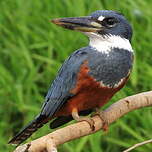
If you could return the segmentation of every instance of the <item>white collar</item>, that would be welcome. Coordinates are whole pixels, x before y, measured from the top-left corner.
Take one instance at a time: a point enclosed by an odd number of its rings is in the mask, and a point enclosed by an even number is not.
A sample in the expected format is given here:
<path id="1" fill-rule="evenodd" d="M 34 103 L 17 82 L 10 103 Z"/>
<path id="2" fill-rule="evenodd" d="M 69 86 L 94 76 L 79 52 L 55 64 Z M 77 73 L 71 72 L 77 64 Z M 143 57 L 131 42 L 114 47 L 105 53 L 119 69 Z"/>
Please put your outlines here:
<path id="1" fill-rule="evenodd" d="M 97 51 L 106 53 L 106 54 L 110 52 L 112 49 L 110 48 L 116 48 L 128 50 L 128 51 L 133 52 L 133 50 L 130 43 L 128 39 L 123 38 L 119 36 L 113 35 L 106 35 L 102 36 L 95 33 L 89 32 L 85 32 L 86 35 L 89 36 L 90 41 L 89 45 L 95 48 L 96 48 Z"/>

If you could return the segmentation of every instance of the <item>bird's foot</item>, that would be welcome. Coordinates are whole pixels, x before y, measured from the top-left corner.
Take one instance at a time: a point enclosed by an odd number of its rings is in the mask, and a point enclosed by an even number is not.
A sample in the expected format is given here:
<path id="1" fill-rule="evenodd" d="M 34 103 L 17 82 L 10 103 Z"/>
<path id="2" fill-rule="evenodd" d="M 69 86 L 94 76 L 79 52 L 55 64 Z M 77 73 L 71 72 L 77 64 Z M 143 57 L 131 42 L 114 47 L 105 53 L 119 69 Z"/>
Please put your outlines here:
<path id="1" fill-rule="evenodd" d="M 86 117 L 78 117 L 80 118 L 76 120 L 79 121 L 80 122 L 81 121 L 85 121 L 89 123 L 87 124 L 89 124 L 92 131 L 96 130 L 95 129 L 94 122 L 94 120 L 90 117 L 84 116 Z"/>
<path id="2" fill-rule="evenodd" d="M 73 119 L 79 122 L 84 121 L 88 122 L 88 124 L 89 124 L 92 131 L 96 130 L 95 129 L 94 123 L 95 123 L 93 119 L 92 118 L 87 116 L 81 117 L 79 115 L 77 110 L 75 108 L 72 112 L 72 115 Z"/>
<path id="3" fill-rule="evenodd" d="M 105 117 L 105 116 L 104 112 L 99 109 L 100 108 L 95 108 L 95 112 L 94 116 L 97 115 L 98 115 L 100 119 L 101 119 L 103 123 L 102 127 L 103 131 L 107 132 L 108 130 L 108 123 Z"/>

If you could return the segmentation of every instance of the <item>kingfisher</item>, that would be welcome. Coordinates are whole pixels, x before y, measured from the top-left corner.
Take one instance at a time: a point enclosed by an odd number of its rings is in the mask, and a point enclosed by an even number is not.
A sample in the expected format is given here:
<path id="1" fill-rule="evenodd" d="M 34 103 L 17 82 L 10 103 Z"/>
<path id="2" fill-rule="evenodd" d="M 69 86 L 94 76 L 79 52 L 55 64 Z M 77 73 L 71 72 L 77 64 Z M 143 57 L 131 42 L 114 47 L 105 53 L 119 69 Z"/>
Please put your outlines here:
<path id="1" fill-rule="evenodd" d="M 51 85 L 45 98 L 44 104 L 43 104 L 39 114 L 25 127 L 14 137 L 8 142 L 11 144 L 20 144 L 32 135 L 37 129 L 42 127 L 42 126 L 51 120 L 50 128 L 55 128 L 60 126 L 72 120 L 83 121 L 87 121 L 92 129 L 94 124 L 93 120 L 88 115 L 95 109 L 103 119 L 102 112 L 100 113 L 98 109 L 108 102 L 112 97 L 115 94 L 125 85 L 130 75 L 133 64 L 134 53 L 131 44 L 132 32 L 132 28 L 127 19 L 120 13 L 115 11 L 109 10 L 99 10 L 94 12 L 88 16 L 82 17 L 77 17 L 59 18 L 50 20 L 55 24 L 70 30 L 79 31 L 88 36 L 90 41 L 88 46 L 79 49 L 72 53 L 65 61 L 61 67 L 55 79 Z"/>

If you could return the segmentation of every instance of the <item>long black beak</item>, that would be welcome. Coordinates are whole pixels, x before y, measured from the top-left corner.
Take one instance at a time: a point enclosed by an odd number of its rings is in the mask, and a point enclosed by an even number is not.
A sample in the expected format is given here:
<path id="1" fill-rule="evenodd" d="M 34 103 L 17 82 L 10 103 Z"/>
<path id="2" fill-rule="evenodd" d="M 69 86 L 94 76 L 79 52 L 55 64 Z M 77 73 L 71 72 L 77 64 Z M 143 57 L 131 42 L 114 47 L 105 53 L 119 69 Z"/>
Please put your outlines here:
<path id="1" fill-rule="evenodd" d="M 77 17 L 61 18 L 51 20 L 53 23 L 68 29 L 75 30 L 83 32 L 94 32 L 98 31 L 102 29 L 102 25 L 91 18 L 91 16 L 88 16 L 84 17 Z"/>

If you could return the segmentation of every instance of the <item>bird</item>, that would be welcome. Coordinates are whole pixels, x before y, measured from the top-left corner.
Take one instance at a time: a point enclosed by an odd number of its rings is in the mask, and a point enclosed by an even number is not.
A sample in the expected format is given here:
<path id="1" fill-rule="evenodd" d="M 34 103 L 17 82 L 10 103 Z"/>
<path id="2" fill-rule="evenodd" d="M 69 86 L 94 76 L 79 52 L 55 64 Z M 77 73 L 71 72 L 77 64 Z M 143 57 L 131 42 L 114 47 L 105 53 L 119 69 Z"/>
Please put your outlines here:
<path id="1" fill-rule="evenodd" d="M 124 15 L 116 11 L 110 10 L 97 10 L 89 15 L 81 17 L 69 17 L 52 19 L 51 22 L 57 25 L 70 30 L 82 32 L 84 34 L 89 37 L 89 45 L 85 47 L 79 49 L 73 52 L 64 62 L 59 70 L 57 75 L 50 87 L 46 96 L 43 104 L 39 114 L 25 127 L 16 135 L 9 141 L 9 144 L 20 144 L 28 138 L 36 131 L 49 121 L 51 121 L 50 126 L 53 129 L 62 125 L 72 120 L 83 121 L 87 121 L 92 129 L 94 124 L 93 120 L 88 115 L 95 110 L 103 118 L 102 114 L 99 109 L 104 105 L 125 85 L 128 80 L 133 67 L 134 53 L 131 44 L 131 40 L 133 31 L 131 26 L 129 22 Z"/>

